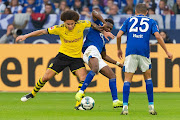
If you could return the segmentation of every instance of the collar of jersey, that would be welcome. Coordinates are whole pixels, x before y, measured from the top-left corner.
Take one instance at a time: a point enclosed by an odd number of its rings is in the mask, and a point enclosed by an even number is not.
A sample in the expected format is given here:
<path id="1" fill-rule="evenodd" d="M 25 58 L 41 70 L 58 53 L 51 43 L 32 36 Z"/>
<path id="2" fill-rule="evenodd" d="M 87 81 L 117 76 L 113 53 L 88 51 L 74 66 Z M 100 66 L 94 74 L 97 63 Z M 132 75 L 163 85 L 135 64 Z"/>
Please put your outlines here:
<path id="1" fill-rule="evenodd" d="M 147 17 L 147 16 L 140 14 L 135 16 L 142 16 Z"/>

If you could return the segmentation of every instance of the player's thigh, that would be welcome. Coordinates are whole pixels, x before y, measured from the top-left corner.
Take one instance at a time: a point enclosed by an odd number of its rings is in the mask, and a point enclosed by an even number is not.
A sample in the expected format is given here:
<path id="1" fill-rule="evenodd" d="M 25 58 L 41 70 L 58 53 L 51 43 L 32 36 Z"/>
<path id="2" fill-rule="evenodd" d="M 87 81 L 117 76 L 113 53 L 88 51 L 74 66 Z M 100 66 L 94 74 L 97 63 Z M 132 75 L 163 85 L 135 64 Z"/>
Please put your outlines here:
<path id="1" fill-rule="evenodd" d="M 61 53 L 57 53 L 59 54 L 53 59 L 48 67 L 49 70 L 50 68 L 50 70 L 55 72 L 57 75 L 59 73 L 68 66 L 69 66 L 69 65 L 72 61 L 68 58 L 69 57 Z"/>
<path id="2" fill-rule="evenodd" d="M 124 66 L 123 67 L 123 71 L 129 73 L 135 73 L 136 69 L 137 69 L 138 63 L 137 55 L 129 55 L 125 57 Z"/>
<path id="3" fill-rule="evenodd" d="M 102 59 L 100 54 L 98 50 L 95 46 L 92 45 L 88 47 L 85 51 L 83 55 L 83 59 L 86 64 L 90 66 L 90 68 L 92 68 L 99 67 L 98 63 L 99 65 L 99 59 Z"/>
<path id="4" fill-rule="evenodd" d="M 78 77 L 81 81 L 85 80 L 87 73 L 86 68 L 85 70 L 85 66 L 82 59 L 80 58 L 74 58 L 73 61 L 69 66 L 70 69 L 72 73 Z"/>
<path id="5" fill-rule="evenodd" d="M 101 69 L 100 72 L 101 74 L 110 79 L 115 78 L 116 78 L 116 76 L 114 72 L 113 73 L 112 69 L 107 65 Z"/>
<path id="6" fill-rule="evenodd" d="M 78 77 L 80 81 L 84 81 L 87 75 L 87 72 L 84 66 L 83 68 L 81 68 L 77 70 L 76 70 L 74 74 Z"/>
<path id="7" fill-rule="evenodd" d="M 143 72 L 144 80 L 150 79 L 151 77 L 151 69 L 146 70 L 148 71 Z"/>
<path id="8" fill-rule="evenodd" d="M 139 67 L 142 72 L 146 72 L 147 70 L 151 69 L 151 59 L 140 55 L 138 55 L 139 63 Z"/>
<path id="9" fill-rule="evenodd" d="M 89 62 L 89 66 L 93 72 L 94 71 L 96 73 L 98 73 L 99 69 L 99 62 L 98 58 L 94 57 L 90 58 Z"/>

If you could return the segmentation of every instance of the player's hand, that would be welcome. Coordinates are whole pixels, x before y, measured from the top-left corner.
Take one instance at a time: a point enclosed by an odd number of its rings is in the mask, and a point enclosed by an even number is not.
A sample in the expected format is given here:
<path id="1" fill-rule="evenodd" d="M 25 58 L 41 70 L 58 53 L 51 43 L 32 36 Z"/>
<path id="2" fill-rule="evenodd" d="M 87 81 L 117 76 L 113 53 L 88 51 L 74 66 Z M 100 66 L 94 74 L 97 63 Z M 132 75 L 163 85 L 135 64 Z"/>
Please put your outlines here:
<path id="1" fill-rule="evenodd" d="M 120 64 L 117 66 L 123 68 L 123 64 Z"/>
<path id="2" fill-rule="evenodd" d="M 172 59 L 173 57 L 173 55 L 169 52 L 166 53 L 168 57 L 168 59 Z"/>
<path id="3" fill-rule="evenodd" d="M 123 54 L 122 50 L 118 50 L 118 54 L 117 52 L 119 58 L 122 59 L 124 58 L 122 56 Z"/>
<path id="4" fill-rule="evenodd" d="M 108 26 L 107 23 L 104 23 L 102 27 L 105 31 L 106 30 Z"/>
<path id="5" fill-rule="evenodd" d="M 21 41 L 22 41 L 26 40 L 26 36 L 24 35 L 20 35 L 22 36 L 18 36 L 16 39 L 16 42 Z"/>
<path id="6" fill-rule="evenodd" d="M 116 37 L 110 32 L 103 31 L 103 34 L 105 38 L 109 41 L 109 37 L 108 39 L 109 36 L 112 40 L 113 39 Z"/>

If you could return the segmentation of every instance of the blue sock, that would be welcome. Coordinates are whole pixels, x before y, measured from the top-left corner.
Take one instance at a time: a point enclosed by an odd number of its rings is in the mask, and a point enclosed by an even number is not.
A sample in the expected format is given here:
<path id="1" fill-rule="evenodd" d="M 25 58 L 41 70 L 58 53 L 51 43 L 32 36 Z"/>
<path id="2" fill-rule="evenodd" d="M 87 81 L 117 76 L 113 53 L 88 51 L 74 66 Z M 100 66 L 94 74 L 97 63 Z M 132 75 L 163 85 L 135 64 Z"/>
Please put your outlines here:
<path id="1" fill-rule="evenodd" d="M 89 85 L 95 75 L 95 73 L 91 70 L 87 75 L 85 80 L 80 90 L 84 91 Z"/>
<path id="2" fill-rule="evenodd" d="M 130 82 L 125 81 L 124 83 L 123 90 L 123 106 L 126 105 L 128 105 L 128 102 L 130 90 Z"/>
<path id="3" fill-rule="evenodd" d="M 117 100 L 118 99 L 117 94 L 116 80 L 116 78 L 112 78 L 114 79 L 109 79 L 109 85 L 111 92 L 111 93 L 113 100 Z"/>
<path id="4" fill-rule="evenodd" d="M 149 104 L 150 105 L 154 104 L 153 95 L 153 84 L 151 79 L 147 79 L 149 80 L 145 80 L 146 84 L 146 90 L 148 98 Z"/>

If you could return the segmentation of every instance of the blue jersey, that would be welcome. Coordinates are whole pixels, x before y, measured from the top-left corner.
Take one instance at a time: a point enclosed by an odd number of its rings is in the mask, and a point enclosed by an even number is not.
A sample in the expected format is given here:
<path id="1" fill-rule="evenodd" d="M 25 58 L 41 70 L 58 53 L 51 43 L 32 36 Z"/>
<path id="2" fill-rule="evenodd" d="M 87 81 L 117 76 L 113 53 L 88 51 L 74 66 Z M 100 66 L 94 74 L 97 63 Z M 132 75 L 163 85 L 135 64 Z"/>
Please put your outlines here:
<path id="1" fill-rule="evenodd" d="M 127 40 L 126 55 L 124 56 L 127 56 L 131 54 L 141 55 L 146 57 L 149 58 L 150 49 L 149 44 L 150 39 L 150 35 L 156 33 L 154 32 L 159 32 L 158 27 L 155 21 L 152 19 L 146 16 L 142 15 L 136 15 L 138 16 L 133 16 L 129 18 L 125 21 L 120 29 L 121 30 L 125 33 L 127 32 Z"/>
<path id="2" fill-rule="evenodd" d="M 101 54 L 102 51 L 106 51 L 105 49 L 105 45 L 107 42 L 107 41 L 102 33 L 92 28 L 90 28 L 86 37 L 86 39 L 83 46 L 82 51 L 84 53 L 88 46 L 93 45 L 98 49 Z M 97 20 L 93 22 L 96 23 L 98 25 L 102 25 L 102 22 L 100 20 Z"/>

